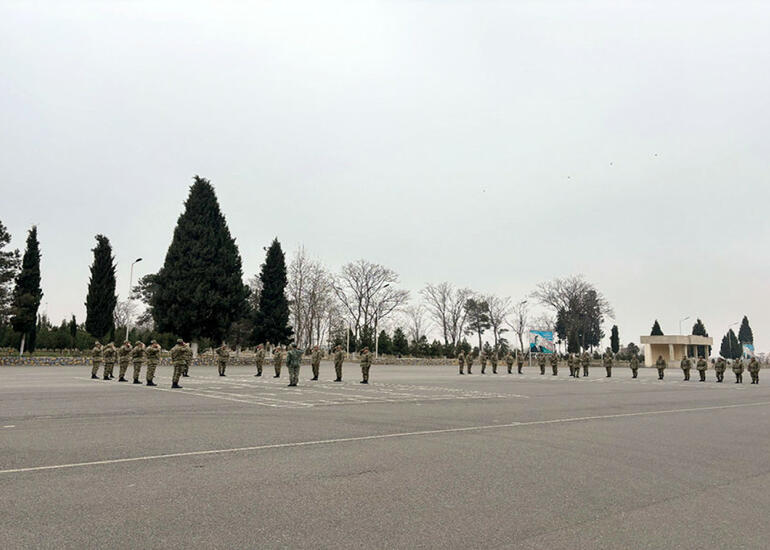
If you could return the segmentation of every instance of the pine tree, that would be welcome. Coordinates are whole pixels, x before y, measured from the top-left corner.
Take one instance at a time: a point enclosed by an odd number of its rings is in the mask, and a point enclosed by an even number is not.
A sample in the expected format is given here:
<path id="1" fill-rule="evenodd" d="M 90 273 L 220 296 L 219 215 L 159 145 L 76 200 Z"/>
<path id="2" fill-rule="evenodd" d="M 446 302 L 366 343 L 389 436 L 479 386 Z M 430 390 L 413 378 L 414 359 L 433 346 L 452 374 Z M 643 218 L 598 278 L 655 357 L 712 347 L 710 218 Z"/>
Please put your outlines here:
<path id="1" fill-rule="evenodd" d="M 479 350 L 482 346 L 482 336 L 485 331 L 491 327 L 489 319 L 489 307 L 487 301 L 471 298 L 466 301 L 464 307 L 466 314 L 466 321 L 467 323 L 466 334 L 471 335 L 477 335 L 479 344 Z"/>
<path id="2" fill-rule="evenodd" d="M 269 342 L 275 344 L 287 344 L 291 342 L 293 330 L 289 325 L 289 307 L 285 291 L 287 284 L 287 274 L 284 254 L 277 237 L 268 248 L 265 261 L 261 268 L 260 277 L 262 288 L 258 310 L 256 314 L 254 338 L 258 343 Z"/>
<path id="3" fill-rule="evenodd" d="M 652 328 L 651 333 L 652 336 L 664 335 L 663 331 L 662 331 L 660 326 L 658 320 L 656 319 Z"/>
<path id="4" fill-rule="evenodd" d="M 393 353 L 399 356 L 407 355 L 409 352 L 409 344 L 404 332 L 401 328 L 396 328 L 394 332 L 393 341 Z"/>
<path id="5" fill-rule="evenodd" d="M 378 353 L 385 355 L 392 355 L 393 351 L 393 344 L 392 340 L 386 331 L 382 330 L 379 335 L 378 340 Z"/>
<path id="6" fill-rule="evenodd" d="M 158 331 L 174 333 L 186 339 L 195 340 L 206 338 L 219 342 L 228 332 L 233 322 L 241 319 L 246 308 L 249 289 L 243 282 L 242 265 L 240 254 L 219 207 L 214 188 L 208 180 L 195 176 L 185 204 L 185 209 L 178 219 L 172 240 L 167 252 L 164 265 L 153 280 L 153 290 L 151 298 L 152 313 Z"/>
<path id="7" fill-rule="evenodd" d="M 21 270 L 17 277 L 14 291 L 11 323 L 14 330 L 22 335 L 19 354 L 23 354 L 26 341 L 30 351 L 34 351 L 35 347 L 36 326 L 38 309 L 43 295 L 41 288 L 40 261 L 41 257 L 36 226 L 33 226 L 29 231 L 26 243 L 26 249 L 22 259 Z"/>
<path id="8" fill-rule="evenodd" d="M 109 239 L 99 233 L 95 238 L 97 242 L 96 248 L 92 249 L 94 256 L 93 263 L 90 268 L 90 276 L 87 295 L 85 304 L 86 308 L 86 318 L 85 327 L 87 332 L 95 338 L 101 340 L 111 337 L 114 330 L 114 311 L 117 303 L 115 270 L 116 268 Z"/>
<path id="9" fill-rule="evenodd" d="M 71 348 L 75 348 L 76 341 L 77 335 L 77 323 L 75 315 L 73 314 L 69 323 L 68 328 L 70 333 L 71 341 Z"/>
<path id="10" fill-rule="evenodd" d="M 695 335 L 707 337 L 709 336 L 704 324 L 699 317 L 693 326 L 691 334 Z M 698 357 L 709 357 L 711 353 L 711 349 L 710 345 L 706 351 L 707 346 L 696 346 L 697 350 L 696 351 Z M 691 352 L 694 350 L 690 350 Z"/>
<path id="11" fill-rule="evenodd" d="M 618 354 L 620 347 L 618 327 L 614 324 L 611 330 L 611 349 L 614 354 Z"/>
<path id="12" fill-rule="evenodd" d="M 5 251 L 4 249 L 10 242 L 11 236 L 2 222 L 0 222 L 0 326 L 3 326 L 7 321 L 10 314 L 13 293 L 12 286 L 17 274 L 20 262 L 19 250 Z"/>
<path id="13" fill-rule="evenodd" d="M 740 326 L 738 335 L 738 339 L 741 344 L 748 344 L 753 345 L 754 340 L 753 337 L 753 333 L 751 327 L 750 327 L 748 318 L 744 315 Z"/>
<path id="14" fill-rule="evenodd" d="M 730 359 L 736 359 L 741 357 L 743 351 L 742 346 L 732 329 L 731 328 L 722 340 L 720 350 L 720 355 L 725 358 Z"/>

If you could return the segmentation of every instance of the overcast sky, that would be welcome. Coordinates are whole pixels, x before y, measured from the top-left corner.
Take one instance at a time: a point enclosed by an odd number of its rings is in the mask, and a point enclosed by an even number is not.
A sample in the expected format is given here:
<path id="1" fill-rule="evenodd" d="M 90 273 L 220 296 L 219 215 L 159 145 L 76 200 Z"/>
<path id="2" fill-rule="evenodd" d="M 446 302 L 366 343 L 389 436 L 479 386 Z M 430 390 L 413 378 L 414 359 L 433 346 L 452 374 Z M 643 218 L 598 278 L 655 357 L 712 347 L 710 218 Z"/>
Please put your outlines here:
<path id="1" fill-rule="evenodd" d="M 701 317 L 717 343 L 729 324 L 748 314 L 759 351 L 770 345 L 770 218 L 770 5 L 766 2 L 612 2 L 331 2 L 243 4 L 176 2 L 4 2 L 0 3 L 0 218 L 13 234 L 12 246 L 23 248 L 27 228 L 37 223 L 42 250 L 43 306 L 55 322 L 73 313 L 85 320 L 84 303 L 95 233 L 103 233 L 111 239 L 118 263 L 119 294 L 126 296 L 130 261 L 141 255 L 137 275 L 159 270 L 194 173 L 212 180 L 249 277 L 258 272 L 264 247 L 276 235 L 289 255 L 300 245 L 335 271 L 344 263 L 361 257 L 393 267 L 413 294 L 427 282 L 444 281 L 522 300 L 540 281 L 582 272 L 613 304 L 620 331 L 622 343 L 639 340 L 657 317 L 666 334 L 678 333 L 679 319 Z"/>

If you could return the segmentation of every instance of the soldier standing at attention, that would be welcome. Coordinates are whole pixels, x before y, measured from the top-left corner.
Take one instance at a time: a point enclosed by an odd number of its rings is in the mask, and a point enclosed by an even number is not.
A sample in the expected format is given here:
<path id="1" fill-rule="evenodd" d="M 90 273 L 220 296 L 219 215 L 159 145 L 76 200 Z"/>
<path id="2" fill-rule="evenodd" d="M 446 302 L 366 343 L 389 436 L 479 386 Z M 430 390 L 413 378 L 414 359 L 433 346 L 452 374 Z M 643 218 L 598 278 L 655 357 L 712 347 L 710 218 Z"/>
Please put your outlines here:
<path id="1" fill-rule="evenodd" d="M 368 384 L 370 368 L 372 363 L 371 356 L 368 347 L 366 347 L 361 351 L 360 358 L 360 364 L 362 371 L 362 384 Z"/>
<path id="2" fill-rule="evenodd" d="M 557 377 L 558 373 L 558 365 L 559 359 L 558 355 L 555 351 L 550 357 L 550 362 L 552 369 L 552 375 Z"/>
<path id="3" fill-rule="evenodd" d="M 460 350 L 457 356 L 457 360 L 459 365 L 459 374 L 462 375 L 464 374 L 464 370 L 465 358 L 464 351 Z"/>
<path id="4" fill-rule="evenodd" d="M 134 346 L 131 355 L 133 366 L 133 384 L 141 384 L 139 379 L 141 368 L 145 358 L 145 346 L 141 341 L 137 341 Z"/>
<path id="5" fill-rule="evenodd" d="M 706 372 L 708 364 L 704 357 L 700 357 L 696 364 L 696 369 L 698 370 L 701 382 L 706 381 Z"/>
<path id="6" fill-rule="evenodd" d="M 517 362 L 517 366 L 518 374 L 523 374 L 523 370 L 522 372 L 524 361 L 524 355 L 522 351 L 521 350 L 517 350 L 516 356 Z"/>
<path id="7" fill-rule="evenodd" d="M 113 371 L 117 356 L 117 351 L 112 341 L 108 343 L 108 345 L 104 347 L 103 352 L 104 363 L 103 380 L 109 380 L 113 378 Z"/>
<path id="8" fill-rule="evenodd" d="M 743 361 L 740 357 L 733 362 L 732 369 L 736 377 L 736 383 L 742 383 L 742 376 L 744 369 Z"/>
<path id="9" fill-rule="evenodd" d="M 320 349 L 318 345 L 313 347 L 311 355 L 311 364 L 313 376 L 310 380 L 316 381 L 319 379 L 320 365 L 323 353 Z"/>
<path id="10" fill-rule="evenodd" d="M 259 344 L 255 353 L 255 359 L 257 371 L 254 377 L 261 377 L 262 375 L 263 366 L 265 358 L 265 350 L 263 344 Z"/>
<path id="11" fill-rule="evenodd" d="M 189 377 L 189 370 L 193 358 L 193 354 L 192 349 L 189 343 L 183 342 L 185 354 L 184 355 L 184 365 L 183 370 L 181 376 L 184 377 Z"/>
<path id="12" fill-rule="evenodd" d="M 580 357 L 580 364 L 582 365 L 583 373 L 583 377 L 587 377 L 589 374 L 589 369 L 591 361 L 591 356 L 588 351 L 584 351 Z M 577 363 L 577 357 L 576 359 L 576 368 L 578 371 L 577 375 L 579 376 L 579 367 Z"/>
<path id="13" fill-rule="evenodd" d="M 485 351 L 481 350 L 480 353 L 479 357 L 481 366 L 481 375 L 485 374 L 486 367 L 487 361 L 487 355 Z"/>
<path id="14" fill-rule="evenodd" d="M 119 382 L 126 382 L 125 375 L 129 365 L 131 354 L 131 345 L 129 341 L 125 341 L 123 345 L 118 349 L 119 371 Z"/>
<path id="15" fill-rule="evenodd" d="M 514 362 L 514 358 L 511 352 L 509 350 L 505 357 L 505 362 L 507 366 L 507 370 L 508 374 L 512 374 L 512 369 Z"/>
<path id="16" fill-rule="evenodd" d="M 663 380 L 664 376 L 664 371 L 667 367 L 667 363 L 665 359 L 660 354 L 656 362 L 656 367 L 658 371 L 659 380 Z"/>
<path id="17" fill-rule="evenodd" d="M 629 366 L 632 372 L 632 378 L 636 379 L 638 375 L 639 364 L 639 360 L 638 355 L 634 354 L 633 354 L 629 362 Z"/>
<path id="18" fill-rule="evenodd" d="M 726 363 L 725 358 L 719 357 L 716 362 L 714 367 L 717 380 L 718 383 L 722 383 L 724 379 L 724 373 L 726 370 Z"/>
<path id="19" fill-rule="evenodd" d="M 179 379 L 182 374 L 186 364 L 187 350 L 185 343 L 182 339 L 178 339 L 176 345 L 170 350 L 171 360 L 173 365 L 172 388 L 182 388 L 179 384 Z"/>
<path id="20" fill-rule="evenodd" d="M 467 374 L 471 375 L 472 373 L 472 368 L 474 361 L 473 352 L 471 351 L 466 355 L 465 359 L 467 370 Z"/>
<path id="21" fill-rule="evenodd" d="M 545 375 L 546 362 L 546 358 L 544 353 L 540 353 L 538 357 L 538 364 L 540 369 L 540 373 L 541 375 Z"/>
<path id="22" fill-rule="evenodd" d="M 160 360 L 161 348 L 155 340 L 151 340 L 151 345 L 147 347 L 145 352 L 147 361 L 146 380 L 146 386 L 155 386 L 157 385 L 153 382 L 156 369 Z"/>
<path id="23" fill-rule="evenodd" d="M 342 368 L 345 356 L 345 353 L 340 345 L 335 346 L 335 351 L 333 357 L 334 364 L 336 377 L 335 382 L 342 382 Z"/>
<path id="24" fill-rule="evenodd" d="M 751 384 L 759 384 L 759 375 L 760 365 L 756 358 L 757 357 L 752 357 L 748 364 L 748 370 L 750 374 L 752 379 Z"/>
<path id="25" fill-rule="evenodd" d="M 220 347 L 216 349 L 217 359 L 217 363 L 219 375 L 223 377 L 227 375 L 225 373 L 226 369 L 228 360 L 230 356 L 230 351 L 228 346 L 223 343 Z"/>
<path id="26" fill-rule="evenodd" d="M 283 353 L 279 344 L 273 351 L 273 361 L 275 372 L 274 378 L 280 378 L 281 369 L 283 364 Z"/>
<path id="27" fill-rule="evenodd" d="M 287 353 L 286 363 L 289 373 L 289 382 L 288 386 L 292 387 L 298 384 L 300 365 L 301 363 L 302 351 L 297 349 L 296 344 L 292 343 L 290 348 Z"/>
<path id="28" fill-rule="evenodd" d="M 92 368 L 91 379 L 98 379 L 97 373 L 101 364 L 103 356 L 102 346 L 98 340 L 95 343 L 91 353 L 92 361 Z"/>
<path id="29" fill-rule="evenodd" d="M 576 363 L 576 359 L 574 353 L 569 353 L 567 357 L 567 362 L 570 373 L 570 377 L 575 377 Z"/>
<path id="30" fill-rule="evenodd" d="M 613 356 L 612 351 L 608 349 L 604 355 L 603 361 L 606 371 L 606 377 L 611 377 L 612 370 L 613 364 Z"/>
<path id="31" fill-rule="evenodd" d="M 496 347 L 492 352 L 490 357 L 490 361 L 492 369 L 493 374 L 497 374 L 498 356 L 498 352 Z"/>
<path id="32" fill-rule="evenodd" d="M 692 365 L 690 359 L 685 355 L 681 361 L 680 366 L 684 374 L 684 381 L 689 381 L 690 377 L 690 372 Z"/>

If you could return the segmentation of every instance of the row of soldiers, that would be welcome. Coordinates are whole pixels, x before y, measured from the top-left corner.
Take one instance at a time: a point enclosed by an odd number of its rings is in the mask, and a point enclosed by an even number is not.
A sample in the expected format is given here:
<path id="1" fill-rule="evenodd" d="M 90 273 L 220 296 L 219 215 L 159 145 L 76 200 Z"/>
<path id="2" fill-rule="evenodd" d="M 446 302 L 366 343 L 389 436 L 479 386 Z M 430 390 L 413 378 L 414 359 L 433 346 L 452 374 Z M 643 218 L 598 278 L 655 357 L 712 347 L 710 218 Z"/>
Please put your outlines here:
<path id="1" fill-rule="evenodd" d="M 133 346 L 127 340 L 117 349 L 113 341 L 104 346 L 97 340 L 91 352 L 92 364 L 91 379 L 99 379 L 98 372 L 102 364 L 104 365 L 103 380 L 113 380 L 114 367 L 117 362 L 119 366 L 119 382 L 127 382 L 126 375 L 130 364 L 133 364 L 133 384 L 141 384 L 140 377 L 142 366 L 147 362 L 146 377 L 146 386 L 156 386 L 154 379 L 156 369 L 160 361 L 162 347 L 153 339 L 148 347 L 139 340 Z M 289 386 L 298 386 L 300 364 L 303 353 L 293 343 L 289 349 L 278 347 L 274 349 L 272 359 L 275 370 L 275 378 L 279 378 L 284 361 L 289 371 Z M 189 376 L 189 369 L 193 356 L 191 346 L 179 338 L 176 344 L 170 351 L 171 362 L 173 366 L 172 387 L 181 389 L 180 378 Z M 224 344 L 215 350 L 219 376 L 226 376 L 227 363 L 230 357 L 230 349 Z M 362 372 L 362 384 L 368 384 L 372 358 L 367 347 L 359 353 Z M 337 345 L 332 356 L 336 375 L 335 382 L 342 382 L 342 366 L 345 359 L 345 352 Z M 320 363 L 324 353 L 316 345 L 311 352 L 312 380 L 317 381 L 319 377 Z M 265 346 L 261 344 L 257 347 L 255 358 L 257 371 L 256 376 L 261 378 L 266 357 Z"/>
<path id="2" fill-rule="evenodd" d="M 582 377 L 588 377 L 591 360 L 591 355 L 586 351 L 581 354 L 570 353 L 566 360 L 570 373 L 570 377 L 579 378 L 582 366 Z M 742 383 L 744 368 L 751 374 L 752 384 L 759 384 L 760 363 L 753 356 L 745 368 L 742 359 L 735 360 L 731 365 L 736 378 L 736 383 Z M 547 362 L 550 362 L 553 377 L 558 375 L 559 358 L 557 354 L 547 354 L 540 353 L 536 359 L 541 375 L 545 375 Z M 485 374 L 487 363 L 491 364 L 492 374 L 497 374 L 499 356 L 496 350 L 489 354 L 483 351 L 479 354 L 479 360 L 481 367 L 481 374 Z M 513 353 L 509 352 L 503 358 L 507 366 L 507 371 L 510 375 L 515 361 L 518 373 L 522 375 L 524 363 L 524 353 L 517 353 L 515 359 Z M 471 353 L 466 354 L 461 351 L 457 357 L 460 375 L 465 374 L 464 369 L 471 375 L 475 356 Z M 602 363 L 606 371 L 606 377 L 611 377 L 615 361 L 614 355 L 608 350 L 602 357 Z M 726 359 L 719 357 L 714 364 L 717 382 L 723 382 L 727 364 Z M 700 376 L 700 381 L 706 381 L 706 371 L 709 363 L 702 356 L 696 362 L 695 367 Z M 693 362 L 689 357 L 684 357 L 680 364 L 685 381 L 689 381 Z M 633 355 L 629 362 L 629 367 L 632 373 L 632 378 L 637 378 L 640 365 L 639 356 Z M 668 363 L 661 355 L 656 362 L 659 380 L 663 380 Z"/>

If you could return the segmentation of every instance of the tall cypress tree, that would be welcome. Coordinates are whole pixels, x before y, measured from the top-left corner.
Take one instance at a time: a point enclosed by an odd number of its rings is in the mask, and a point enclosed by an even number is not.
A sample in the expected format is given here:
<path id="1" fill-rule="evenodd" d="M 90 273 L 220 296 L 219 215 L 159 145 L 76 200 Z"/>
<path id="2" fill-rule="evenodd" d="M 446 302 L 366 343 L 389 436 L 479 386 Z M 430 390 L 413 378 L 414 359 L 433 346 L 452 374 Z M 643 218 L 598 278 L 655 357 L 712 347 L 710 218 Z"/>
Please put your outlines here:
<path id="1" fill-rule="evenodd" d="M 749 344 L 753 345 L 753 332 L 749 324 L 748 318 L 744 315 L 740 326 L 738 335 L 738 339 L 741 344 Z"/>
<path id="2" fill-rule="evenodd" d="M 611 330 L 611 339 L 610 337 L 611 345 L 611 349 L 613 353 L 617 354 L 619 351 L 619 334 L 618 327 L 614 324 Z"/>
<path id="3" fill-rule="evenodd" d="M 3 249 L 10 243 L 11 236 L 2 222 L 0 222 L 0 326 L 5 324 L 10 314 L 13 295 L 12 285 L 16 277 L 20 261 L 18 250 L 13 250 L 7 251 Z"/>
<path id="4" fill-rule="evenodd" d="M 700 318 L 698 318 L 693 326 L 692 331 L 692 335 L 696 335 L 701 336 L 708 337 L 708 333 L 705 326 Z M 706 351 L 707 346 L 696 346 L 697 350 L 697 356 L 701 357 L 709 357 L 711 349 L 710 345 Z"/>
<path id="5" fill-rule="evenodd" d="M 97 339 L 104 339 L 112 336 L 114 329 L 114 310 L 117 304 L 115 266 L 111 245 L 109 239 L 99 233 L 95 238 L 97 242 L 96 248 L 92 249 L 94 257 L 90 270 L 90 276 L 87 295 L 85 304 L 87 313 L 85 325 L 87 332 Z"/>
<path id="6" fill-rule="evenodd" d="M 277 237 L 268 248 L 265 261 L 261 267 L 260 278 L 262 285 L 258 311 L 256 312 L 254 338 L 257 343 L 269 342 L 276 344 L 288 344 L 292 339 L 293 330 L 289 325 L 289 307 L 285 292 L 287 284 L 287 274 L 284 254 Z"/>
<path id="7" fill-rule="evenodd" d="M 658 320 L 656 319 L 652 328 L 651 333 L 652 336 L 663 335 L 664 335 L 663 331 L 662 331 L 660 326 Z"/>
<path id="8" fill-rule="evenodd" d="M 736 359 L 742 356 L 743 349 L 741 344 L 732 329 L 730 329 L 727 334 L 723 337 L 720 348 L 720 355 L 725 358 L 730 359 Z"/>
<path id="9" fill-rule="evenodd" d="M 220 341 L 225 337 L 233 322 L 241 318 L 245 310 L 249 289 L 243 282 L 241 257 L 234 239 L 231 235 L 217 200 L 214 188 L 208 180 L 195 175 L 186 203 L 184 212 L 180 215 L 163 266 L 154 280 L 154 287 L 151 299 L 152 313 L 158 331 L 174 333 L 187 339 L 197 340 L 202 337 Z"/>
<path id="10" fill-rule="evenodd" d="M 24 351 L 25 343 L 27 343 L 30 351 L 34 351 L 35 345 L 35 333 L 38 309 L 43 295 L 41 288 L 40 261 L 41 257 L 36 226 L 33 226 L 29 231 L 26 243 L 26 249 L 23 256 L 21 270 L 18 275 L 14 291 L 11 323 L 14 330 L 22 335 L 20 347 L 20 354 Z"/>

